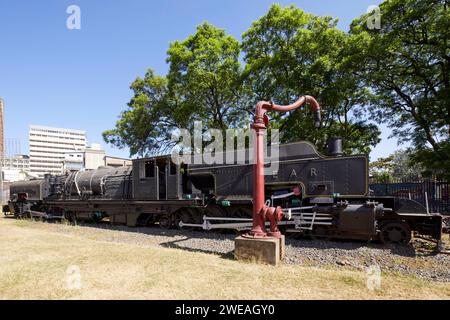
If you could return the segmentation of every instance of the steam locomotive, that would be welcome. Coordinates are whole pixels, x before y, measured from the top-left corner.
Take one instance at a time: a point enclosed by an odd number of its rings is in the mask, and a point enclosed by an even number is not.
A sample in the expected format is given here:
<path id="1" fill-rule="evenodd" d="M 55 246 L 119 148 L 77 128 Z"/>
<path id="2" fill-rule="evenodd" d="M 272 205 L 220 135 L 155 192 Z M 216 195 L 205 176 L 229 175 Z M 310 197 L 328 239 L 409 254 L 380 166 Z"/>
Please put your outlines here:
<path id="1" fill-rule="evenodd" d="M 196 164 L 174 163 L 170 155 L 132 160 L 132 167 L 102 167 L 96 170 L 69 172 L 63 175 L 46 175 L 43 179 L 17 182 L 10 186 L 11 199 L 4 210 L 18 217 L 64 218 L 70 221 L 108 221 L 112 224 L 125 224 L 129 226 L 143 226 L 158 225 L 162 228 L 185 227 L 201 227 L 205 229 L 222 229 L 231 228 L 240 230 L 251 229 L 253 177 L 251 160 L 252 149 L 244 149 L 245 161 L 241 163 L 226 164 Z M 374 197 L 370 195 L 368 183 L 368 158 L 364 155 L 342 156 L 342 140 L 334 139 L 329 145 L 328 156 L 321 155 L 314 145 L 308 142 L 302 142 L 280 145 L 277 166 L 265 179 L 266 198 L 270 205 L 283 207 L 285 217 L 279 226 L 283 231 L 318 237 L 357 239 L 379 239 L 386 243 L 410 243 L 412 232 L 439 241 L 442 233 L 442 215 L 431 214 L 420 204 L 410 200 L 391 197 Z M 230 157 L 236 160 L 238 151 L 234 151 Z M 223 153 L 223 159 L 231 155 Z"/>

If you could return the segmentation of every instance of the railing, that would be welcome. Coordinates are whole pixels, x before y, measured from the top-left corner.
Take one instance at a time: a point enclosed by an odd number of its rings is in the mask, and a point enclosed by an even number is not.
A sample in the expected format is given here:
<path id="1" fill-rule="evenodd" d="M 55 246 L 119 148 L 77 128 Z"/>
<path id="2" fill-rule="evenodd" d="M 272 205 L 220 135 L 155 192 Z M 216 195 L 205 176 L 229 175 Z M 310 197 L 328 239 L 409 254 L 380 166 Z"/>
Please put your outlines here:
<path id="1" fill-rule="evenodd" d="M 399 180 L 386 183 L 373 183 L 369 185 L 370 190 L 372 190 L 375 196 L 392 196 L 400 198 L 404 198 L 414 200 L 420 203 L 426 207 L 428 203 L 429 212 L 436 212 L 450 215 L 450 182 L 442 180 Z"/>

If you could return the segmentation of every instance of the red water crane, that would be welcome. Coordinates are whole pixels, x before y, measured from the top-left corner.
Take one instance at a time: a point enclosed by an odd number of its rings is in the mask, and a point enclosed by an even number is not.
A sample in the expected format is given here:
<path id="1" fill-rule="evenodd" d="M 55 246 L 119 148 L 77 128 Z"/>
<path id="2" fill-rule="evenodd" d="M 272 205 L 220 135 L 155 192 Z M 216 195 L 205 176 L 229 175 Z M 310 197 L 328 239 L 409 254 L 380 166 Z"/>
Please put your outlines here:
<path id="1" fill-rule="evenodd" d="M 314 97 L 306 95 L 301 97 L 293 104 L 286 106 L 277 105 L 272 102 L 260 101 L 256 106 L 256 110 L 254 120 L 252 127 L 255 131 L 256 135 L 255 154 L 256 164 L 254 165 L 253 188 L 253 227 L 251 231 L 244 236 L 249 237 L 257 238 L 272 237 L 279 238 L 281 234 L 278 229 L 278 222 L 282 217 L 282 207 L 269 207 L 265 205 L 265 188 L 264 165 L 264 134 L 270 121 L 266 114 L 269 111 L 287 112 L 297 109 L 306 103 L 310 104 L 314 113 L 315 123 L 315 127 L 319 128 L 321 124 L 320 106 Z M 270 232 L 265 232 L 265 220 L 270 220 Z"/>

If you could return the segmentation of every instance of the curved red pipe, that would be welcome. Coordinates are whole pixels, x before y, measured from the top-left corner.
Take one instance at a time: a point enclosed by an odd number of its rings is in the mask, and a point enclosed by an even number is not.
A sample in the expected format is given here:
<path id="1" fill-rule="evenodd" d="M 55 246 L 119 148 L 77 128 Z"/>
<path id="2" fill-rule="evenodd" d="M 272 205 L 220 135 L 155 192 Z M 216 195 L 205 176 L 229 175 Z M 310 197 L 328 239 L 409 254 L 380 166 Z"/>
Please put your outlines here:
<path id="1" fill-rule="evenodd" d="M 272 102 L 262 101 L 259 102 L 256 107 L 256 117 L 261 117 L 268 111 L 272 111 L 287 112 L 298 108 L 304 104 L 309 103 L 312 107 L 313 111 L 320 111 L 320 106 L 316 99 L 311 96 L 307 95 L 300 97 L 295 103 L 285 106 L 277 105 Z"/>
<path id="2" fill-rule="evenodd" d="M 255 118 L 252 127 L 255 131 L 256 135 L 255 155 L 256 163 L 254 166 L 253 197 L 253 229 L 245 236 L 254 237 L 265 237 L 268 235 L 274 237 L 281 237 L 277 227 L 277 222 L 281 217 L 281 208 L 267 208 L 265 205 L 265 197 L 264 158 L 264 149 L 263 136 L 268 124 L 268 119 L 265 113 L 269 111 L 287 112 L 299 108 L 305 103 L 309 103 L 315 113 L 315 126 L 320 127 L 321 120 L 320 113 L 321 107 L 314 97 L 306 95 L 301 97 L 293 104 L 285 106 L 277 105 L 272 102 L 262 101 L 257 103 L 255 113 Z M 265 229 L 265 220 L 270 219 L 271 225 L 269 235 Z"/>
<path id="3" fill-rule="evenodd" d="M 294 110 L 300 107 L 304 104 L 307 103 L 311 105 L 311 107 L 315 114 L 315 126 L 318 127 L 320 126 L 320 112 L 321 108 L 320 105 L 314 97 L 307 95 L 300 97 L 297 101 L 292 104 L 285 106 L 274 104 L 273 102 L 261 101 L 257 103 L 256 107 L 255 118 L 255 122 L 264 122 L 264 116 L 266 112 L 271 111 L 286 112 Z"/>

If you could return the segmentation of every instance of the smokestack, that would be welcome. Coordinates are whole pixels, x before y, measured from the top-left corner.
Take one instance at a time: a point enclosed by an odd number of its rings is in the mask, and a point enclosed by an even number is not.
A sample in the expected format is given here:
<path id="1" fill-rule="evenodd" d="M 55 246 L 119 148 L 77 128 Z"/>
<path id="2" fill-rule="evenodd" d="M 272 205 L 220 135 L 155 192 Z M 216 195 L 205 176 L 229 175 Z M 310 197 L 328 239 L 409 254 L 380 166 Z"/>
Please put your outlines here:
<path id="1" fill-rule="evenodd" d="M 327 142 L 328 154 L 332 156 L 341 156 L 343 153 L 343 142 L 341 137 L 330 137 Z"/>

